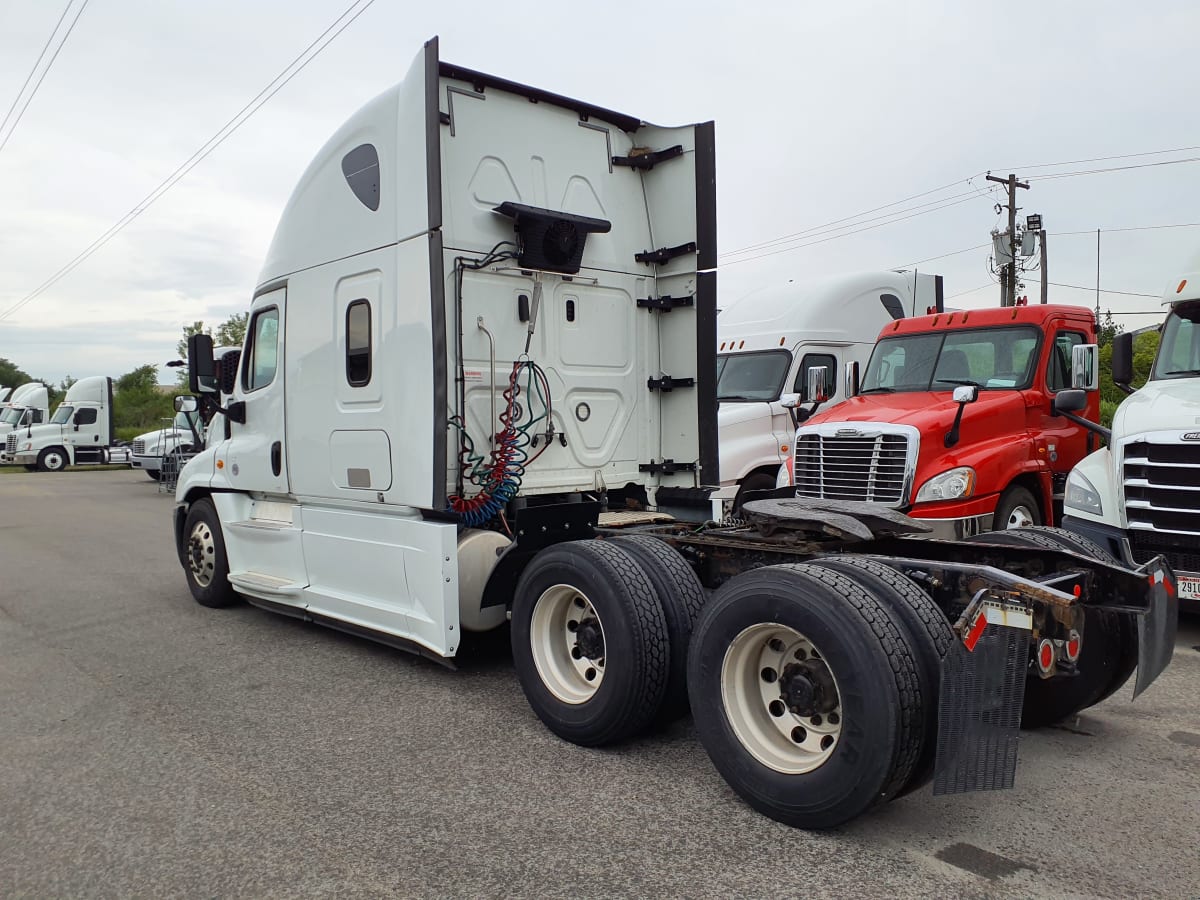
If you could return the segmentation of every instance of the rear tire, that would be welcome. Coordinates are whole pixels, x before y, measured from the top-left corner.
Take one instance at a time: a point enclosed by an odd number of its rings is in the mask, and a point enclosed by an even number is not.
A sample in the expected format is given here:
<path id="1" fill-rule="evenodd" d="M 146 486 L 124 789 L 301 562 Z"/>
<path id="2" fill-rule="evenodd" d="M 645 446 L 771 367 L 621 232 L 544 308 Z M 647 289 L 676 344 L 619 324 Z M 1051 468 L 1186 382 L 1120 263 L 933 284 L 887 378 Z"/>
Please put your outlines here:
<path id="1" fill-rule="evenodd" d="M 669 679 L 670 649 L 664 614 L 651 581 L 633 557 L 621 548 L 599 540 L 580 540 L 555 545 L 539 552 L 521 575 L 513 600 L 511 637 L 514 662 L 520 684 L 533 711 L 554 734 L 579 745 L 598 746 L 620 741 L 644 730 L 659 712 Z"/>
<path id="2" fill-rule="evenodd" d="M 785 824 L 806 828 L 831 828 L 850 820 L 897 793 L 910 777 L 920 749 L 923 719 L 916 662 L 905 636 L 884 605 L 842 574 L 810 563 L 767 566 L 736 576 L 719 589 L 707 603 L 696 626 L 688 659 L 689 692 L 698 734 L 715 767 L 735 791 L 755 809 Z"/>
<path id="3" fill-rule="evenodd" d="M 217 608 L 230 606 L 240 599 L 228 580 L 228 562 L 219 519 L 211 502 L 207 499 L 198 499 L 190 505 L 186 518 L 183 535 L 186 542 L 182 554 L 189 587 L 196 602 L 206 607 Z"/>
<path id="4" fill-rule="evenodd" d="M 949 622 L 940 608 L 914 581 L 892 568 L 874 560 L 855 556 L 838 556 L 815 559 L 812 564 L 838 571 L 857 582 L 863 589 L 887 605 L 894 621 L 903 629 L 915 656 L 922 706 L 925 712 L 921 749 L 911 775 L 896 796 L 903 796 L 928 784 L 934 776 L 937 744 L 937 726 L 942 662 L 955 638 Z"/>
<path id="5" fill-rule="evenodd" d="M 38 465 L 34 464 L 24 464 L 23 467 L 26 471 L 31 472 L 35 472 L 39 470 Z"/>
<path id="6" fill-rule="evenodd" d="M 1084 606 L 1083 648 L 1077 663 L 1078 675 L 1045 679 L 1039 676 L 1031 657 L 1026 678 L 1021 724 L 1023 729 L 1035 729 L 1056 724 L 1105 699 L 1125 683 L 1136 666 L 1137 652 L 1136 629 L 1121 620 L 1121 615 Z M 990 542 L 1004 545 L 1068 551 L 1110 562 L 1116 562 L 1099 547 L 1064 530 L 1042 526 L 981 534 L 967 538 L 967 542 Z"/>
<path id="7" fill-rule="evenodd" d="M 686 714 L 689 709 L 687 689 L 687 651 L 694 625 L 706 599 L 705 590 L 689 564 L 676 550 L 659 539 L 642 535 L 627 535 L 611 539 L 611 543 L 618 546 L 636 560 L 648 577 L 658 597 L 664 617 L 669 645 L 669 673 L 665 694 L 656 720 L 660 723 L 670 722 Z"/>

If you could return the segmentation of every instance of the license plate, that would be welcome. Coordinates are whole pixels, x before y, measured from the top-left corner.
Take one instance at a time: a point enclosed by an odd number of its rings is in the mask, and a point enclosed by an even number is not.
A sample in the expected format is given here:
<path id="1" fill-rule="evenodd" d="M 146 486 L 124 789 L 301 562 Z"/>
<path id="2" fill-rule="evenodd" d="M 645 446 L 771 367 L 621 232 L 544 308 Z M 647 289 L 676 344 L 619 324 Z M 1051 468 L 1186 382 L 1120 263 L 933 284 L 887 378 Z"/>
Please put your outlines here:
<path id="1" fill-rule="evenodd" d="M 1177 584 L 1178 594 L 1181 599 L 1200 599 L 1200 578 L 1192 577 L 1184 577 L 1178 579 Z"/>

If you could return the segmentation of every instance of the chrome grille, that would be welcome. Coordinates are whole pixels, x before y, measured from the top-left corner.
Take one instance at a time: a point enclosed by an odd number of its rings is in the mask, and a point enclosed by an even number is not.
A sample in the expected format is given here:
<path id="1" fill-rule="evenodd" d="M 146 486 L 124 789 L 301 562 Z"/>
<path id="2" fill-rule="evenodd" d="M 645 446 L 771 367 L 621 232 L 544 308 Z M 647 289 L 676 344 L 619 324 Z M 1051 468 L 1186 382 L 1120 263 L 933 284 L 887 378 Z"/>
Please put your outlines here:
<path id="1" fill-rule="evenodd" d="M 132 442 L 132 454 L 136 456 L 140 456 L 145 454 L 145 439 L 137 439 Z"/>
<path id="2" fill-rule="evenodd" d="M 7 454 L 15 454 L 17 448 L 18 436 L 14 431 L 6 436 L 6 444 L 5 449 Z"/>
<path id="3" fill-rule="evenodd" d="M 795 480 L 797 496 L 814 498 L 872 502 L 897 506 L 906 502 L 909 448 L 909 439 L 905 434 L 889 433 L 850 435 L 803 433 L 796 435 Z"/>
<path id="4" fill-rule="evenodd" d="M 1122 478 L 1129 528 L 1192 535 L 1200 535 L 1200 447 L 1179 443 L 1162 443 L 1140 440 L 1124 446 Z"/>

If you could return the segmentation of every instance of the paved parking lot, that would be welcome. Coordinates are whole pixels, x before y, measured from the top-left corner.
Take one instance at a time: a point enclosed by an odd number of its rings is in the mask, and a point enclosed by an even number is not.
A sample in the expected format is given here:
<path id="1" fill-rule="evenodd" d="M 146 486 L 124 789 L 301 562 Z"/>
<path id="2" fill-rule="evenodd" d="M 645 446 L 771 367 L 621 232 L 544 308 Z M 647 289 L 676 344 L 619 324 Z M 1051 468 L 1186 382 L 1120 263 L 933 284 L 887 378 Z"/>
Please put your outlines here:
<path id="1" fill-rule="evenodd" d="M 193 603 L 172 550 L 170 500 L 138 471 L 0 475 L 0 895 L 38 897 L 204 895 L 584 895 L 1195 896 L 1200 874 L 1195 846 L 1200 822 L 1200 621 L 1184 621 L 1172 668 L 1133 705 L 1125 692 L 1064 727 L 1024 736 L 1016 790 L 936 799 L 925 789 L 837 832 L 816 834 L 790 830 L 752 812 L 719 780 L 687 722 L 613 750 L 586 750 L 561 742 L 542 727 L 524 703 L 504 641 L 494 641 L 455 673 L 410 655 L 255 609 L 207 610 Z"/>

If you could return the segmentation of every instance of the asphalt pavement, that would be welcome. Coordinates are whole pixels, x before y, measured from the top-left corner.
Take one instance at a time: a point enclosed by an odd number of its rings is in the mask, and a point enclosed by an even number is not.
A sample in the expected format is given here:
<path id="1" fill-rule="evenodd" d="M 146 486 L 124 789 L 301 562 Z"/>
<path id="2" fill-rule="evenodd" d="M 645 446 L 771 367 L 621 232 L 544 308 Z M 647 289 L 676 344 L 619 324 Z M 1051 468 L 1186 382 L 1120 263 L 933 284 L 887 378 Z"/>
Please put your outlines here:
<path id="1" fill-rule="evenodd" d="M 1128 689 L 1065 726 L 1023 735 L 1015 790 L 935 799 L 927 788 L 832 833 L 807 833 L 776 824 L 746 807 L 716 774 L 687 721 L 616 748 L 589 751 L 563 742 L 545 730 L 524 702 L 504 640 L 492 640 L 454 671 L 408 654 L 246 606 L 211 611 L 192 602 L 172 546 L 170 498 L 138 471 L 0 474 L 0 897 L 308 896 L 582 896 L 1195 897 L 1200 887 L 1200 620 L 1184 620 L 1172 666 L 1144 696 L 1131 704 Z"/>

